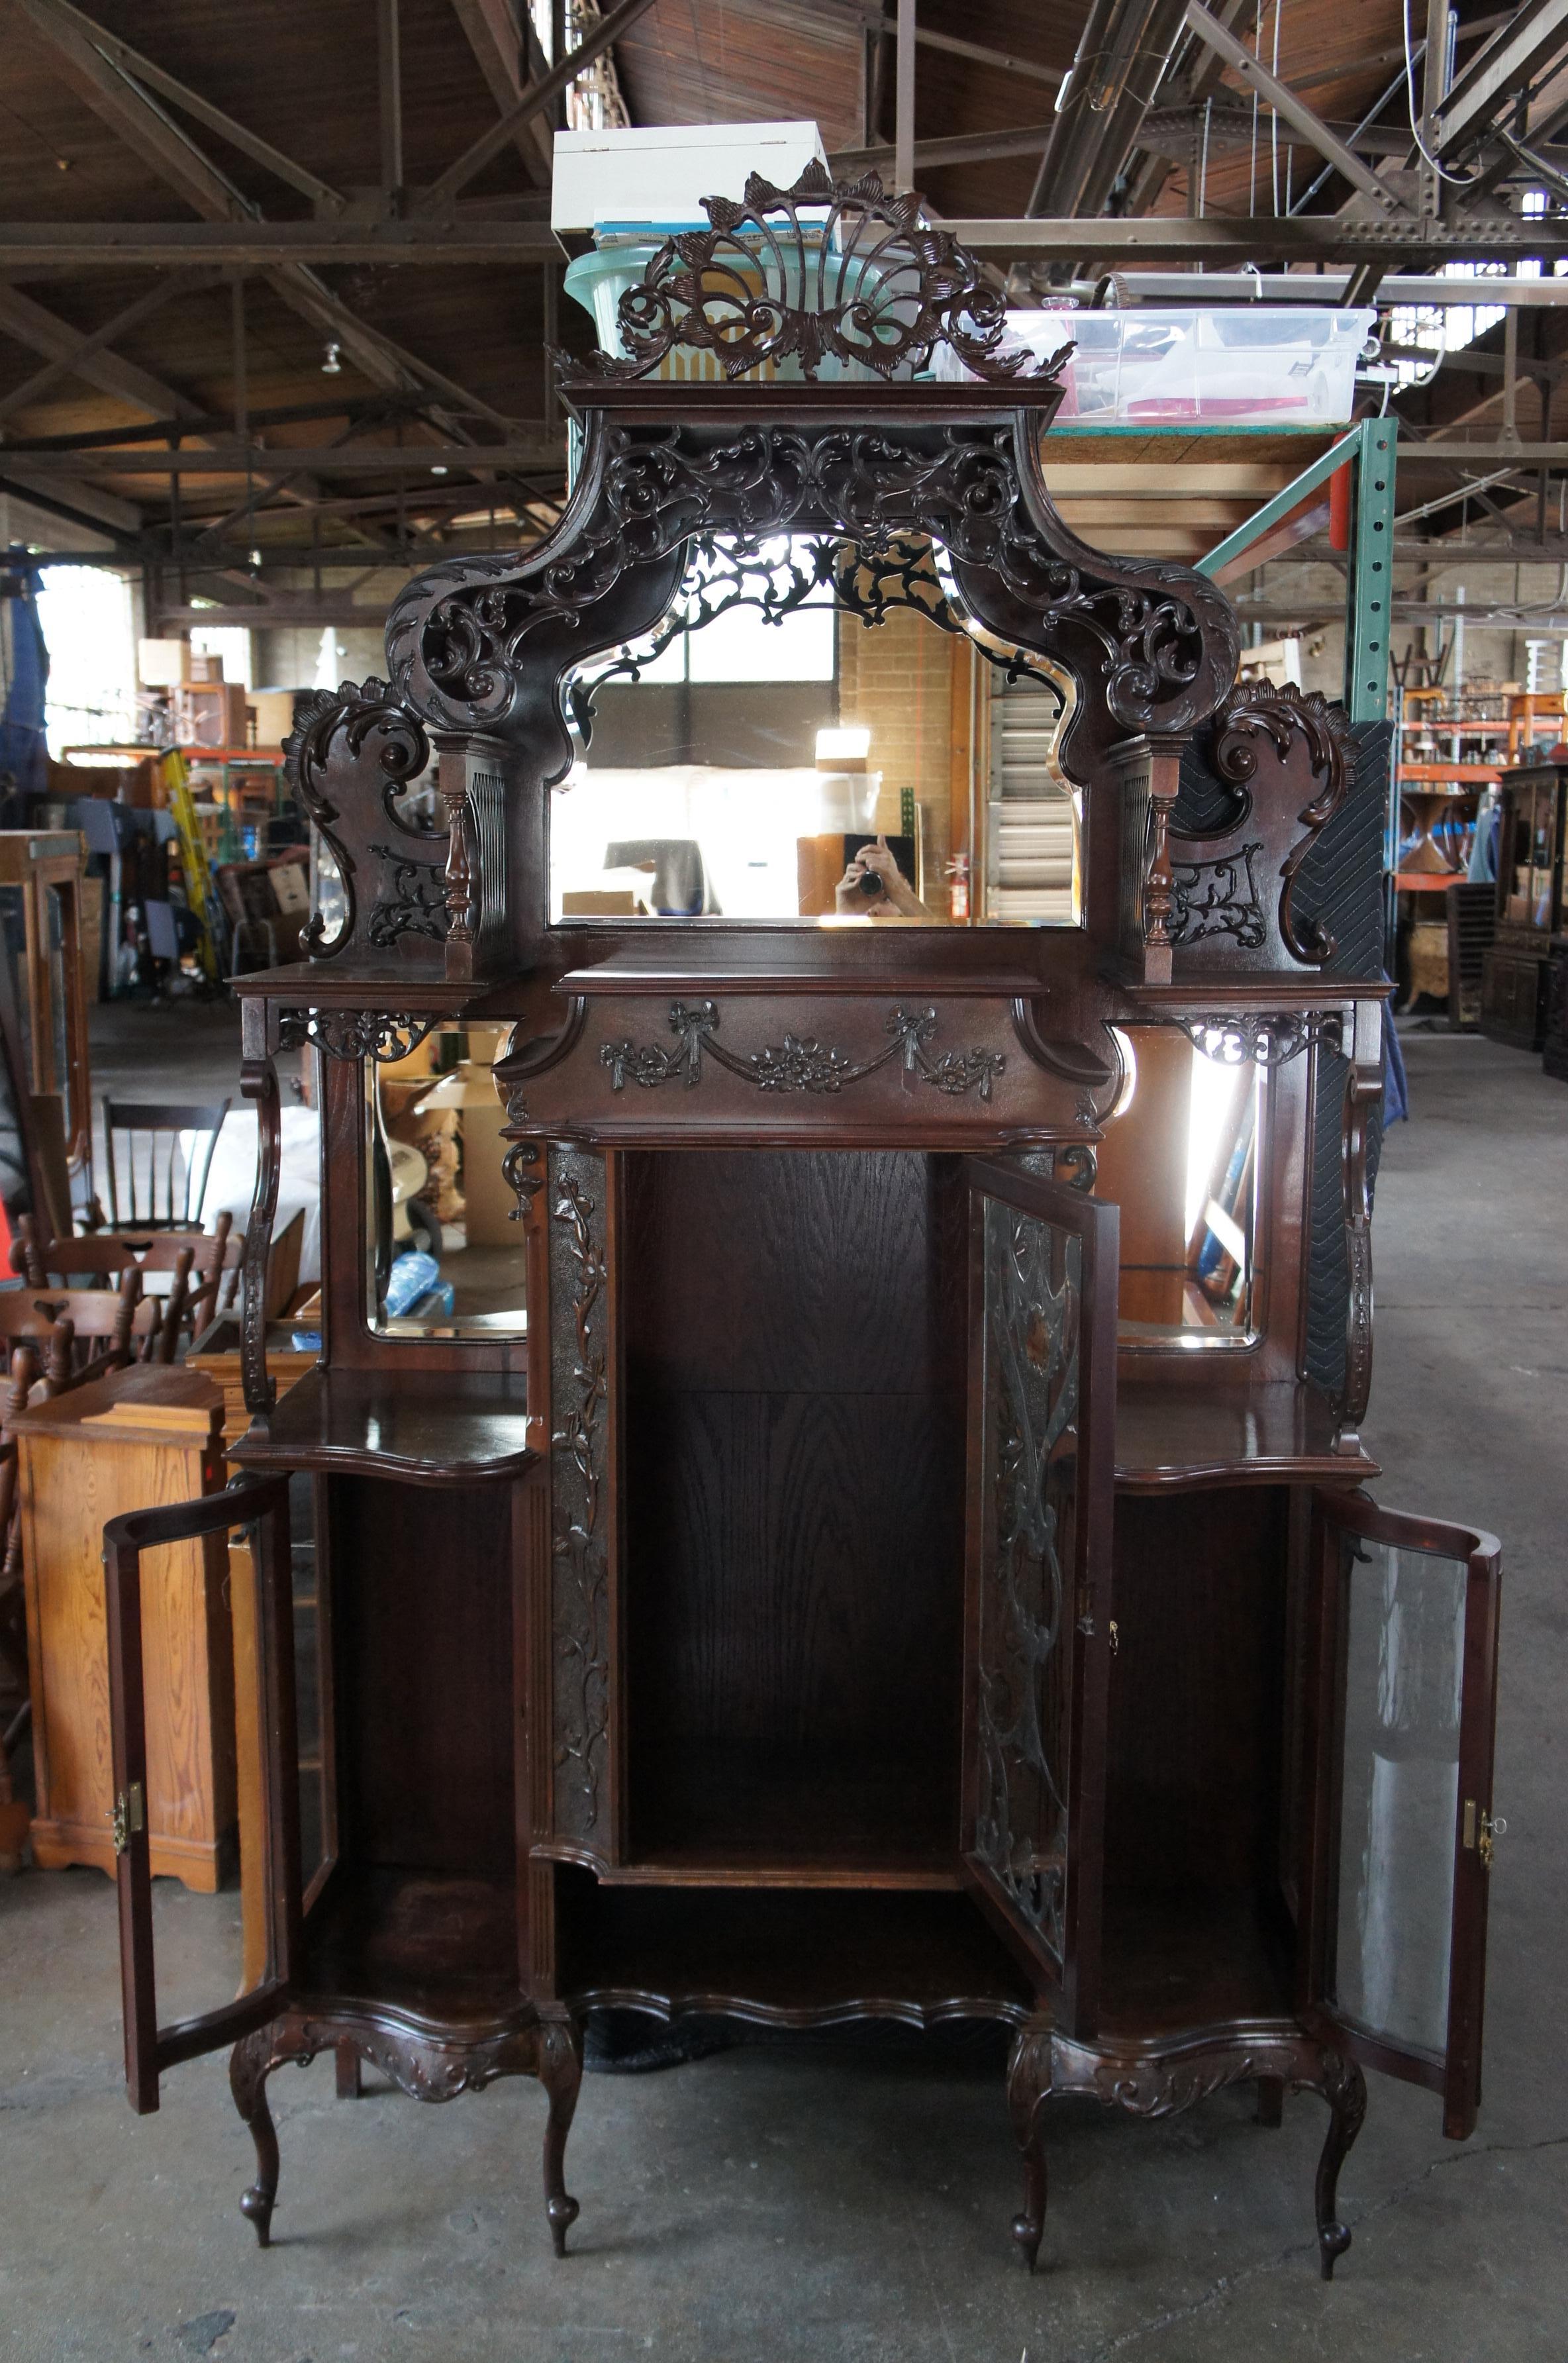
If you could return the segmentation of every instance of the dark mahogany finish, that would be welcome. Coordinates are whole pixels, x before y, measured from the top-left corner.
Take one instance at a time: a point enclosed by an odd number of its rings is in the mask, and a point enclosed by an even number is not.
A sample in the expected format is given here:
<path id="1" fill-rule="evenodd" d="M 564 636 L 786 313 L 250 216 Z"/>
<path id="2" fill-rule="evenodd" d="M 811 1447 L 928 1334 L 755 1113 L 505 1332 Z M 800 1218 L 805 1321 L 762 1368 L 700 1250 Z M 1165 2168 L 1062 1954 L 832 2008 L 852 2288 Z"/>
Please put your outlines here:
<path id="1" fill-rule="evenodd" d="M 136 1550 L 277 1504 L 288 1471 L 315 1477 L 335 1779 L 332 1858 L 303 1886 L 294 1824 L 286 1559 L 260 1552 L 273 1946 L 263 1989 L 186 2028 L 156 2028 L 144 1844 L 122 1858 L 132 2101 L 152 2108 L 161 2066 L 223 2043 L 259 2168 L 243 2206 L 266 2245 L 279 2175 L 265 2080 L 282 2060 L 361 2058 L 429 2101 L 523 2072 L 545 2086 L 547 2213 L 558 2254 L 577 2210 L 562 2179 L 587 2012 L 601 2005 L 805 2029 L 862 2020 L 994 2019 L 1015 2032 L 1007 2091 L 1026 2185 L 1014 2237 L 1032 2267 L 1044 2229 L 1046 2099 L 1066 2090 L 1154 2117 L 1249 2081 L 1265 2125 L 1298 2089 L 1330 2109 L 1315 2206 L 1323 2272 L 1348 2245 L 1334 2183 L 1364 2111 L 1364 2063 L 1441 2088 L 1451 2133 L 1473 2122 L 1479 2055 L 1496 1581 L 1494 1546 L 1375 1509 L 1356 1489 L 1376 1470 L 1357 1438 L 1370 1373 L 1369 1152 L 1380 1096 L 1382 752 L 1320 698 L 1233 682 L 1237 625 L 1223 596 L 1187 569 L 1092 552 L 1064 528 L 1047 493 L 1055 379 L 672 383 L 623 371 L 569 387 L 587 435 L 576 501 L 549 548 L 518 559 L 455 560 L 408 587 L 389 623 L 389 679 L 319 698 L 293 751 L 300 798 L 349 875 L 349 916 L 295 966 L 245 979 L 245 1086 L 262 1119 L 250 1302 L 276 1190 L 278 1048 L 318 1049 L 326 1149 L 324 1365 L 274 1406 L 259 1315 L 245 1336 L 249 1430 L 234 1495 L 127 1522 L 111 1551 L 117 1765 L 137 1777 Z M 872 931 L 701 922 L 549 924 L 548 789 L 570 760 L 564 677 L 667 611 L 697 533 L 835 537 L 857 560 L 834 578 L 896 593 L 899 549 L 943 541 L 968 617 L 1072 674 L 1077 699 L 1061 757 L 1086 802 L 1084 926 Z M 1463 1564 L 1465 1601 L 1447 2044 L 1351 2020 L 1336 1970 L 1356 1865 L 1343 1762 L 1366 1725 L 1346 1605 L 1372 1544 L 1398 1550 L 1390 1582 Z M 526 1341 L 401 1340 L 367 1323 L 365 1061 L 395 1061 L 438 1020 L 513 1025 L 496 1075 L 529 1278 Z M 1117 1336 L 1118 1246 L 1152 1183 L 1133 1164 L 1102 1201 L 1097 1162 L 1126 1104 L 1125 1029 L 1155 1026 L 1265 1076 L 1251 1328 L 1230 1340 Z M 398 791 L 435 760 L 440 826 L 409 824 Z M 680 276 L 667 255 L 644 294 L 657 343 Z"/>

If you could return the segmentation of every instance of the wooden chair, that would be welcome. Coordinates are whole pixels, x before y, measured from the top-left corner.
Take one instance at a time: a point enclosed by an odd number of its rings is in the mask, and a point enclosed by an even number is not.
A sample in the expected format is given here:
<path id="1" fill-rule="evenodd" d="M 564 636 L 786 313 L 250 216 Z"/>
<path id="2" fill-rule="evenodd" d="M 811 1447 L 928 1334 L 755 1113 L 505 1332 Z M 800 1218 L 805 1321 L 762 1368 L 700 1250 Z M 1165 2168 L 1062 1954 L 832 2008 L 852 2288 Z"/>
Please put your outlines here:
<path id="1" fill-rule="evenodd" d="M 118 1288 L 0 1289 L 0 1337 L 14 1343 L 31 1342 L 51 1394 L 153 1356 L 161 1324 L 158 1301 L 143 1296 L 139 1266 L 127 1267 Z"/>
<path id="2" fill-rule="evenodd" d="M 40 1242 L 31 1216 L 18 1216 L 11 1260 L 33 1289 L 67 1288 L 84 1275 L 97 1275 L 89 1283 L 97 1287 L 117 1281 L 134 1265 L 143 1275 L 143 1292 L 158 1301 L 161 1315 L 157 1348 L 151 1358 L 165 1364 L 177 1358 L 182 1330 L 187 1342 L 231 1303 L 237 1285 L 244 1240 L 232 1236 L 232 1214 L 224 1211 L 210 1232 L 104 1232 Z M 147 1289 L 148 1277 L 172 1273 L 169 1288 Z"/>
<path id="3" fill-rule="evenodd" d="M 105 1095 L 103 1104 L 110 1226 L 111 1230 L 200 1230 L 202 1208 L 216 1138 L 232 1103 L 227 1097 L 218 1105 L 116 1101 Z M 122 1213 L 120 1194 L 121 1159 L 116 1135 L 127 1141 L 124 1168 L 127 1194 Z M 188 1131 L 195 1135 L 188 1163 L 182 1159 L 180 1135 Z M 138 1136 L 146 1137 L 145 1171 L 138 1154 Z"/>
<path id="4" fill-rule="evenodd" d="M 18 1867 L 8 1858 L 18 1850 L 27 1818 L 24 1811 L 18 1824 L 9 1781 L 9 1758 L 30 1719 L 25 1590 L 22 1579 L 18 1492 L 18 1451 L 12 1421 L 26 1405 L 41 1375 L 39 1357 L 32 1341 L 23 1341 L 11 1356 L 10 1382 L 0 1406 L 0 1537 L 5 1544 L 0 1562 L 0 1869 Z"/>

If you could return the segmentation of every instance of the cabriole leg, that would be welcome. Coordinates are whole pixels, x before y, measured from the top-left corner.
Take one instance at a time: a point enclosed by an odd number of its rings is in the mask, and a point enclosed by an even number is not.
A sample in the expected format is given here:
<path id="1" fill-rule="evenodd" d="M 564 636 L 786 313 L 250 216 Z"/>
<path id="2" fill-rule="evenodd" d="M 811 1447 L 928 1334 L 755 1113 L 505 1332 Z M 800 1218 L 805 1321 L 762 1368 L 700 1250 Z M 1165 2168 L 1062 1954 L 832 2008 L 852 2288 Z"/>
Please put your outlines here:
<path id="1" fill-rule="evenodd" d="M 1021 2212 L 1013 2220 L 1010 2232 L 1031 2274 L 1035 2270 L 1043 2227 L 1048 2189 L 1043 2138 L 1044 2102 L 1050 2096 L 1052 2062 L 1049 2022 L 1024 2026 L 1016 2040 L 1009 2067 L 1007 2090 L 1010 2113 L 1023 2168 L 1024 2193 Z"/>
<path id="2" fill-rule="evenodd" d="M 265 2084 L 272 2064 L 272 2031 L 264 2026 L 240 2039 L 230 2057 L 230 2080 L 235 2106 L 252 2135 L 257 2158 L 257 2176 L 239 2202 L 242 2213 L 253 2224 L 260 2248 L 268 2249 L 280 2168 L 276 2131 L 266 2100 Z"/>
<path id="3" fill-rule="evenodd" d="M 1352 2233 L 1336 2216 L 1337 2180 L 1341 2168 L 1364 2121 L 1366 2100 L 1364 2080 L 1358 2063 L 1327 2048 L 1323 2053 L 1321 2091 L 1331 2111 L 1330 2124 L 1316 2176 L 1315 2195 L 1320 2275 L 1325 2281 L 1331 2279 L 1335 2261 L 1351 2246 Z"/>
<path id="4" fill-rule="evenodd" d="M 580 2213 L 579 2202 L 565 2191 L 564 2157 L 581 2079 L 581 2050 L 577 2030 L 569 2017 L 547 2019 L 540 2028 L 537 2074 L 548 2096 L 548 2113 L 544 2145 L 544 2176 L 547 2213 L 555 2255 L 565 2258 L 567 2233 Z"/>

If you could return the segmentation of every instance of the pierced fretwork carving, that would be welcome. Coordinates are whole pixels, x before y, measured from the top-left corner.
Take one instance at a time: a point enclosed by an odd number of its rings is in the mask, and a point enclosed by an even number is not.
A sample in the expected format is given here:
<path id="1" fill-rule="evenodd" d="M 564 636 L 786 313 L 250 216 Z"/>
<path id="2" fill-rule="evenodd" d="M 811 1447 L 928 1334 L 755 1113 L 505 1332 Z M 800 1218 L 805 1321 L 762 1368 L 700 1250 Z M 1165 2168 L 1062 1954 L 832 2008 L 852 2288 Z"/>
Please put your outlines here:
<path id="1" fill-rule="evenodd" d="M 390 889 L 378 895 L 367 926 L 367 940 L 377 949 L 390 949 L 402 936 L 412 934 L 443 941 L 451 926 L 444 880 L 447 860 L 429 861 L 403 856 L 389 845 L 372 844 L 369 850 L 387 862 L 392 871 Z"/>
<path id="2" fill-rule="evenodd" d="M 1239 1065 L 1250 1062 L 1264 1067 L 1279 1067 L 1318 1044 L 1336 1052 L 1342 1047 L 1343 1018 L 1339 1011 L 1295 1011 L 1276 1013 L 1211 1013 L 1175 1019 L 1197 1048 L 1221 1064 Z"/>
<path id="3" fill-rule="evenodd" d="M 1314 777 L 1322 781 L 1321 790 L 1297 815 L 1308 834 L 1291 848 L 1281 869 L 1280 932 L 1288 951 L 1306 965 L 1321 965 L 1332 958 L 1336 948 L 1333 937 L 1318 919 L 1298 920 L 1292 906 L 1297 874 L 1319 833 L 1341 807 L 1348 791 L 1348 716 L 1318 692 L 1306 693 L 1294 686 L 1249 682 L 1233 687 L 1216 709 L 1212 760 L 1216 771 L 1230 783 L 1241 787 L 1255 776 L 1258 758 L 1256 740 L 1260 734 L 1269 738 L 1281 762 L 1286 760 L 1292 737 L 1298 730 L 1308 743 Z"/>
<path id="4" fill-rule="evenodd" d="M 604 1204 L 607 1178 L 603 1160 L 585 1152 L 563 1148 L 550 1151 L 552 1342 L 552 1551 L 554 1570 L 554 1825 L 558 1837 L 588 1839 L 599 1832 L 609 1743 L 609 1577 L 606 1527 L 608 1479 L 607 1281 Z"/>
<path id="5" fill-rule="evenodd" d="M 990 1099 L 993 1081 L 1005 1071 L 1005 1055 L 973 1048 L 932 1058 L 926 1048 L 938 1028 L 936 1009 L 911 1012 L 897 1007 L 887 1019 L 888 1046 L 871 1058 L 856 1061 L 812 1038 L 786 1034 L 781 1047 L 769 1047 L 745 1057 L 733 1053 L 715 1039 L 721 1018 L 715 1003 L 671 1004 L 668 1027 L 677 1039 L 674 1048 L 623 1041 L 602 1045 L 599 1055 L 617 1093 L 629 1082 L 647 1090 L 678 1081 L 690 1089 L 701 1083 L 704 1053 L 724 1070 L 762 1091 L 782 1093 L 834 1093 L 899 1060 L 905 1074 L 955 1098 L 975 1090 L 983 1102 Z"/>
<path id="6" fill-rule="evenodd" d="M 872 552 L 834 538 L 796 536 L 765 549 L 704 534 L 693 538 L 681 589 L 664 621 L 645 643 L 593 665 L 569 682 L 567 693 L 574 721 L 586 745 L 591 738 L 594 698 L 599 689 L 619 677 L 635 682 L 683 634 L 705 627 L 737 608 L 755 609 L 765 622 L 778 624 L 808 605 L 827 605 L 874 627 L 900 608 L 911 610 L 950 636 L 961 638 L 1008 682 L 1033 679 L 1052 692 L 1059 712 L 1065 701 L 1056 667 L 1026 649 L 974 633 L 952 594 L 930 541 L 918 537 L 894 537 L 883 551 Z"/>
<path id="7" fill-rule="evenodd" d="M 628 572 L 671 561 L 697 534 L 733 537 L 751 555 L 768 536 L 813 531 L 857 546 L 856 565 L 881 560 L 913 537 L 939 543 L 980 624 L 998 629 L 984 610 L 987 585 L 1010 620 L 999 635 L 1074 666 L 1069 642 L 1097 671 L 1096 698 L 1122 729 L 1182 731 L 1209 713 L 1233 672 L 1238 632 L 1230 603 L 1199 574 L 1163 561 L 1115 560 L 1079 541 L 1062 522 L 1018 448 L 1012 423 L 937 427 L 799 427 L 759 421 L 719 442 L 687 427 L 597 427 L 594 503 L 566 540 L 525 560 L 512 556 L 456 558 L 410 584 L 392 610 L 386 645 L 399 687 L 444 726 L 502 727 L 516 704 L 526 641 L 549 626 L 580 631 L 592 649 L 591 615 Z"/>
<path id="8" fill-rule="evenodd" d="M 983 1482 L 988 1491 L 981 1567 L 977 1707 L 978 1782 L 973 1851 L 1049 1953 L 1061 1961 L 1065 1947 L 1068 1831 L 1067 1742 L 1070 1726 L 1071 1629 L 1076 1609 L 1069 1586 L 1077 1500 L 1082 1246 L 1077 1236 L 992 1198 L 984 1212 L 985 1429 Z"/>
<path id="9" fill-rule="evenodd" d="M 977 376 L 1055 383 L 1072 349 L 1070 342 L 1037 366 L 1025 348 L 1003 350 L 1007 315 L 1003 296 L 982 279 L 974 259 L 945 232 L 922 227 L 919 197 L 888 194 L 874 171 L 855 183 L 835 182 L 814 159 L 789 190 L 752 172 L 740 203 L 721 196 L 702 199 L 711 227 L 668 239 L 619 304 L 619 327 L 627 359 L 596 353 L 583 369 L 562 366 L 566 383 L 646 376 L 678 347 L 712 352 L 730 379 L 771 363 L 792 361 L 812 380 L 824 361 L 859 363 L 884 376 L 929 360 L 933 345 L 944 342 Z"/>
<path id="10" fill-rule="evenodd" d="M 1230 936 L 1240 947 L 1251 949 L 1263 945 L 1267 936 L 1266 921 L 1258 898 L 1252 860 L 1262 849 L 1261 842 L 1252 842 L 1231 854 L 1173 865 L 1173 945 L 1191 945 L 1209 937 Z"/>
<path id="11" fill-rule="evenodd" d="M 313 1044 L 331 1059 L 346 1061 L 368 1057 L 377 1063 L 394 1063 L 409 1056 L 433 1029 L 438 1020 L 369 1010 L 315 1007 L 308 1009 L 282 1009 L 279 1015 L 279 1047 L 288 1049 Z"/>

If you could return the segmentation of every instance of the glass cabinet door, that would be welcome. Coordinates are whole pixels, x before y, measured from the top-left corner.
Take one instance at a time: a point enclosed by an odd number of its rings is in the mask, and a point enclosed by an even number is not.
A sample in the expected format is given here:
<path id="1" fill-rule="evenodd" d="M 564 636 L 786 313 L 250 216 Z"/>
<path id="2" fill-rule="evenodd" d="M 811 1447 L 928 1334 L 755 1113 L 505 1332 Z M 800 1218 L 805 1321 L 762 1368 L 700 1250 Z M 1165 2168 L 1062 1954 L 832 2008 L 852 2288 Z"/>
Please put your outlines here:
<path id="1" fill-rule="evenodd" d="M 246 1476 L 220 1492 L 115 1517 L 105 1526 L 105 1589 L 116 1868 L 127 2092 L 137 2113 L 157 2111 L 163 2069 L 232 2043 L 274 2016 L 291 1991 L 300 1953 L 300 1847 L 288 1483 L 283 1479 Z M 259 1985 L 169 2024 L 159 2024 L 148 1805 L 148 1753 L 142 1672 L 141 1595 L 143 1555 L 173 1545 L 199 1542 L 209 1551 L 222 1551 L 236 1526 L 248 1529 L 245 1563 L 253 1594 L 254 1729 L 260 1736 L 266 1764 L 260 1825 L 265 1951 Z"/>
<path id="2" fill-rule="evenodd" d="M 975 1159 L 968 1165 L 971 1240 L 968 1569 L 966 1663 L 963 1858 L 966 1873 L 1060 1994 L 1059 2024 L 1080 2037 L 1093 2032 L 1098 2006 L 1100 1876 L 1110 1609 L 1119 1211 L 1058 1184 Z"/>
<path id="3" fill-rule="evenodd" d="M 1320 1782 L 1319 2001 L 1364 2062 L 1441 2091 L 1446 2134 L 1463 2139 L 1473 2129 L 1479 2096 L 1487 1884 L 1493 1847 L 1492 1769 L 1500 1556 L 1490 1536 L 1380 1509 L 1365 1496 L 1320 1497 L 1328 1778 Z"/>

